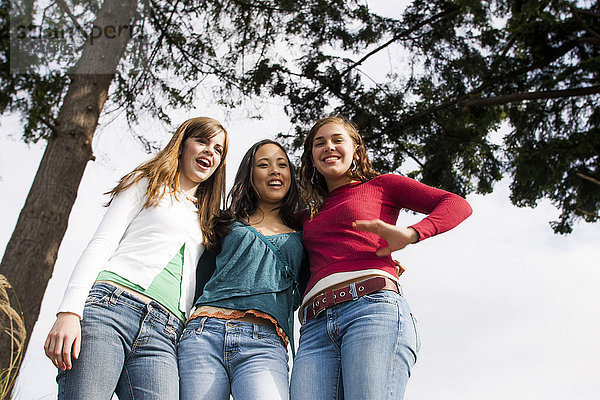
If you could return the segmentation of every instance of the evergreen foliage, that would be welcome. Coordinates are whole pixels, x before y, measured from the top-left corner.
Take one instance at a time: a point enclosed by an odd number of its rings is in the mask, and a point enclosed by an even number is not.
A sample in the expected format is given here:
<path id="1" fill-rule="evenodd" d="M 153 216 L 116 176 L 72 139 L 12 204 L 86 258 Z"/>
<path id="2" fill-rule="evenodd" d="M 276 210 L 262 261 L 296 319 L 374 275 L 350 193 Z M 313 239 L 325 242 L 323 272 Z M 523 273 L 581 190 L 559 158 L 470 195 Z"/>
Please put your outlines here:
<path id="1" fill-rule="evenodd" d="M 431 1 L 414 0 L 397 20 L 370 15 L 358 27 L 347 24 L 345 35 L 328 32 L 324 41 L 312 43 L 313 51 L 299 59 L 299 74 L 275 64 L 260 66 L 263 74 L 268 70 L 271 94 L 284 95 L 290 101 L 286 111 L 298 125 L 296 135 L 286 137 L 292 148 L 299 149 L 308 126 L 326 110 L 346 115 L 358 124 L 372 153 L 374 164 L 381 172 L 403 172 L 426 183 L 461 194 L 491 192 L 495 182 L 507 175 L 511 180 L 511 200 L 515 205 L 534 207 L 543 198 L 550 199 L 563 213 L 551 224 L 555 232 L 565 234 L 571 232 L 574 220 L 597 221 L 600 208 L 600 136 L 599 132 L 600 8 L 597 1 L 534 0 L 518 1 L 437 0 Z M 381 70 L 381 62 L 390 64 L 389 73 L 379 78 L 367 63 L 376 63 Z M 502 124 L 507 124 L 511 132 L 500 140 L 496 133 Z M 361 40 L 342 40 L 352 36 Z M 389 60 L 381 55 L 387 51 Z"/>
<path id="2" fill-rule="evenodd" d="M 356 0 L 262 1 L 181 0 L 174 2 L 152 0 L 140 2 L 136 29 L 116 75 L 107 108 L 124 111 L 133 125 L 144 112 L 169 124 L 169 109 L 190 107 L 199 93 L 211 93 L 214 101 L 228 107 L 238 107 L 247 96 L 280 96 L 287 100 L 287 113 L 297 126 L 296 134 L 287 138 L 292 149 L 299 149 L 308 125 L 328 111 L 347 115 L 359 125 L 379 171 L 405 173 L 424 182 L 462 194 L 492 192 L 494 183 L 507 174 L 511 179 L 511 200 L 518 206 L 534 206 L 543 198 L 548 198 L 563 211 L 558 221 L 552 223 L 555 232 L 568 233 L 575 218 L 597 222 L 600 206 L 598 155 L 599 137 L 598 128 L 600 9 L 597 1 L 539 0 L 413 0 L 398 18 L 384 17 L 371 12 L 367 4 Z M 76 55 L 58 55 L 27 75 L 7 75 L 8 45 L 3 33 L 0 112 L 20 111 L 26 120 L 24 135 L 26 141 L 49 137 L 68 82 L 68 71 L 76 61 Z M 44 11 L 54 26 L 78 25 L 85 32 L 99 6 L 98 1 L 59 1 Z M 373 73 L 373 63 L 380 64 L 387 52 L 390 72 L 383 77 Z M 494 133 L 506 122 L 511 132 L 501 140 Z M 26 20 L 33 10 L 25 1 L 19 16 Z M 217 77 L 219 84 L 206 89 L 206 77 Z M 7 32 L 7 8 L 2 9 L 2 30 Z M 81 45 L 82 38 L 73 33 L 73 46 Z"/>

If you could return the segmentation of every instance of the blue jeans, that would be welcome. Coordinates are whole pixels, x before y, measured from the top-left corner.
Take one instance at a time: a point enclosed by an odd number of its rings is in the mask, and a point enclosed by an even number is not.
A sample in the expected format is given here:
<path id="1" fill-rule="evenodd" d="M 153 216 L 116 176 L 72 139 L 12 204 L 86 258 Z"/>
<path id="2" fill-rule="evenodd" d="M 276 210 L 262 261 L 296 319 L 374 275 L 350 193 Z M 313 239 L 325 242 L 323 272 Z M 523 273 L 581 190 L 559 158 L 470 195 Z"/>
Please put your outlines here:
<path id="1" fill-rule="evenodd" d="M 178 348 L 181 400 L 228 400 L 231 393 L 236 400 L 277 400 L 289 398 L 288 359 L 286 347 L 272 326 L 260 325 L 247 322 L 206 317 L 199 317 L 190 321 L 181 337 Z"/>
<path id="2" fill-rule="evenodd" d="M 170 400 L 179 398 L 179 387 L 176 351 L 176 343 L 183 330 L 183 323 L 155 302 L 145 303 L 119 288 L 106 283 L 96 283 L 92 288 L 85 305 L 82 322 L 81 352 L 79 358 L 73 361 L 72 370 L 59 371 L 57 381 L 59 386 L 58 400 L 72 399 L 109 400 L 115 392 L 120 400 L 137 399 Z"/>
<path id="3" fill-rule="evenodd" d="M 291 380 L 291 400 L 329 400 L 402 399 L 411 369 L 416 360 L 419 345 L 415 323 L 408 304 L 400 294 L 391 291 L 381 290 L 347 302 L 339 304 L 325 310 L 301 327 L 299 349 L 293 365 Z"/>

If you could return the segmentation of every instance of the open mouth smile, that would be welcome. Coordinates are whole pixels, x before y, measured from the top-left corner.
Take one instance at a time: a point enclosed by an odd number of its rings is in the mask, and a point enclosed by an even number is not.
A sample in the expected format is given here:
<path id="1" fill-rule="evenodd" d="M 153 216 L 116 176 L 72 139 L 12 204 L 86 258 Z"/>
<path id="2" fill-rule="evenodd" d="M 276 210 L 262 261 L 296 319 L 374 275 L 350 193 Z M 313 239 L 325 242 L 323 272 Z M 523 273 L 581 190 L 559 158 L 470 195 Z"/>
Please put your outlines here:
<path id="1" fill-rule="evenodd" d="M 325 163 L 332 163 L 342 158 L 339 156 L 335 156 L 331 155 L 333 156 L 328 156 L 322 159 L 321 161 Z"/>
<path id="2" fill-rule="evenodd" d="M 196 159 L 196 162 L 201 168 L 206 169 L 210 168 L 212 165 L 211 161 L 205 158 L 201 157 Z"/>
<path id="3" fill-rule="evenodd" d="M 282 181 L 278 179 L 276 179 L 269 181 L 267 184 L 268 187 L 276 189 L 279 189 L 283 187 L 283 183 Z"/>

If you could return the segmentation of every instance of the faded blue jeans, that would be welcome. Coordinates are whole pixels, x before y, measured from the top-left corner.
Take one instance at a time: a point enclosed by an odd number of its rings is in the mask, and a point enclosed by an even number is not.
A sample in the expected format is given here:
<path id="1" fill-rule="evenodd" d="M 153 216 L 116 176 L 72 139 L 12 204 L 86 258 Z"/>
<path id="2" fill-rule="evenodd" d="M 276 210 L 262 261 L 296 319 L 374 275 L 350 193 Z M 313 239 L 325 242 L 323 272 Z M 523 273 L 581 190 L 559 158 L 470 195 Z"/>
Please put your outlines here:
<path id="1" fill-rule="evenodd" d="M 301 327 L 299 348 L 293 366 L 291 380 L 291 400 L 366 400 L 402 399 L 412 366 L 416 361 L 419 344 L 415 322 L 409 307 L 403 296 L 392 291 L 382 290 L 334 306 L 325 310 Z"/>
<path id="2" fill-rule="evenodd" d="M 287 400 L 289 396 L 288 362 L 287 349 L 273 326 L 261 325 L 242 321 L 203 317 L 198 317 L 189 321 L 180 340 L 178 348 L 181 400 L 229 400 L 230 393 L 235 400 Z"/>
<path id="3" fill-rule="evenodd" d="M 176 343 L 183 330 L 183 323 L 155 302 L 147 304 L 121 289 L 106 283 L 96 283 L 92 288 L 85 305 L 82 322 L 81 352 L 79 358 L 73 361 L 72 370 L 59 371 L 57 378 L 59 387 L 58 400 L 82 399 L 91 400 L 111 400 L 114 391 L 121 400 L 177 400 L 179 396 L 179 387 L 176 351 Z"/>

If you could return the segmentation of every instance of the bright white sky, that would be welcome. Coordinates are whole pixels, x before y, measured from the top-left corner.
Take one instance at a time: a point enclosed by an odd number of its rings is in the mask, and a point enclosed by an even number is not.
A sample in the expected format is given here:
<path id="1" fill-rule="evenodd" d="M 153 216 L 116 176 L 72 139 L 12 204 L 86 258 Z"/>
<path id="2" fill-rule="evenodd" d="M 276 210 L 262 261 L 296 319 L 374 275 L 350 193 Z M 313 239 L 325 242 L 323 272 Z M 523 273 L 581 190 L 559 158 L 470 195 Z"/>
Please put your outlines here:
<path id="1" fill-rule="evenodd" d="M 561 400 L 565 399 L 592 400 L 600 398 L 600 290 L 600 224 L 576 224 L 574 233 L 568 236 L 555 236 L 547 223 L 560 213 L 546 201 L 534 209 L 518 209 L 509 203 L 508 181 L 501 181 L 492 195 L 467 197 L 475 213 L 455 230 L 394 253 L 407 269 L 401 278 L 407 298 L 419 321 L 422 348 L 406 393 L 406 400 L 465 400 L 498 399 Z M 118 179 L 148 157 L 128 133 L 120 118 L 107 125 L 109 118 L 103 118 L 94 140 L 94 153 L 97 159 L 87 167 L 42 307 L 17 387 L 17 399 L 56 399 L 55 369 L 43 354 L 42 346 L 74 264 L 94 232 L 104 212 L 102 204 L 108 199 L 101 194 L 112 188 Z M 0 248 L 2 254 L 9 239 L 41 158 L 44 144 L 28 146 L 20 142 L 22 128 L 17 118 L 2 117 L 0 122 Z M 229 188 L 243 152 L 255 141 L 291 130 L 291 125 L 277 104 L 269 105 L 260 113 L 266 117 L 263 121 L 249 119 L 244 111 L 227 112 L 217 107 L 198 104 L 195 112 L 183 112 L 172 118 L 176 125 L 193 116 L 206 115 L 222 120 L 231 135 L 231 148 L 228 157 Z M 164 144 L 169 139 L 169 131 L 147 119 L 139 130 Z M 409 225 L 421 217 L 402 212 L 398 224 Z M 395 70 L 390 53 L 375 62 Z"/>

